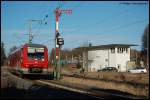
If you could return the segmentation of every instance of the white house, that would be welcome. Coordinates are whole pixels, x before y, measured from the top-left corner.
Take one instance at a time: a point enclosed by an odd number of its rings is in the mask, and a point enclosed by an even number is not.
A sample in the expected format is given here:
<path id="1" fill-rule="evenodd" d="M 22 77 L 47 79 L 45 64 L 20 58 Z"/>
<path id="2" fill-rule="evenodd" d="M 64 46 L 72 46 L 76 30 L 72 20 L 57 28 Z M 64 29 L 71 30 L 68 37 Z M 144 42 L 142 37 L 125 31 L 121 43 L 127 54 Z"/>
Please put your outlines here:
<path id="1" fill-rule="evenodd" d="M 127 69 L 126 65 L 129 60 L 130 62 L 130 46 L 135 46 L 137 45 L 121 44 L 111 44 L 107 45 L 94 46 L 84 47 L 79 48 L 83 50 L 83 67 L 85 70 L 86 71 L 96 71 L 109 66 L 110 67 L 115 67 L 121 72 L 125 72 Z"/>

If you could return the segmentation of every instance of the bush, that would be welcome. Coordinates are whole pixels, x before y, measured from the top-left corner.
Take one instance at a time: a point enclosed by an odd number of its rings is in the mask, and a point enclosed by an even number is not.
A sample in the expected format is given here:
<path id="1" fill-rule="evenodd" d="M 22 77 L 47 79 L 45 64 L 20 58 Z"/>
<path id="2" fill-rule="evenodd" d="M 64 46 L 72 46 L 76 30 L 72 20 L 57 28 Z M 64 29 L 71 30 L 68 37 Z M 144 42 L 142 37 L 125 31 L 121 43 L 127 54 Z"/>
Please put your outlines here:
<path id="1" fill-rule="evenodd" d="M 79 63 L 77 63 L 77 68 L 80 69 L 81 68 L 81 64 Z"/>

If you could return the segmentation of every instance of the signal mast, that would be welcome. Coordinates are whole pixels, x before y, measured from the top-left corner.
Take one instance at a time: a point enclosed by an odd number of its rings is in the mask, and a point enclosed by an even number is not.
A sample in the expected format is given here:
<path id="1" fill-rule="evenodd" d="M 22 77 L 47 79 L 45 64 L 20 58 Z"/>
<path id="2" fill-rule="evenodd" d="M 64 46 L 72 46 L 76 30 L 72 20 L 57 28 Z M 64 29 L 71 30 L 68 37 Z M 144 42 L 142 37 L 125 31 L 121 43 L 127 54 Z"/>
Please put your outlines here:
<path id="1" fill-rule="evenodd" d="M 72 12 L 72 10 L 62 10 L 58 8 L 56 8 L 55 12 L 54 10 L 55 14 L 55 20 L 56 18 L 55 22 L 56 20 L 55 26 L 56 24 L 55 29 L 55 48 L 54 52 L 55 50 L 54 56 L 55 54 L 54 59 L 55 65 L 54 74 L 54 78 L 58 80 L 60 79 L 61 73 L 61 67 L 59 66 L 61 66 L 60 62 L 61 64 L 60 59 L 60 51 L 61 47 L 64 43 L 63 37 L 62 39 L 60 36 L 60 34 L 58 30 L 59 29 L 58 24 L 59 26 L 59 17 L 63 14 L 71 14 Z M 57 65 L 58 63 L 58 67 Z"/>

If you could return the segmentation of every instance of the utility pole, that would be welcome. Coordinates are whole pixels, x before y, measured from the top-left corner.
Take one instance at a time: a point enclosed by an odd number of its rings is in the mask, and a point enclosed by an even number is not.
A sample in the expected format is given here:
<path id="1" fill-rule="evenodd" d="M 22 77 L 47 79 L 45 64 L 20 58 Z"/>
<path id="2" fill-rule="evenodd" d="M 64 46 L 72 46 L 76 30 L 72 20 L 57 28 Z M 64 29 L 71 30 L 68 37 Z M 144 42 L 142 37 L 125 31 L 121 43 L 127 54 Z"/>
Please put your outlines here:
<path id="1" fill-rule="evenodd" d="M 65 44 L 64 43 L 63 38 L 60 38 L 60 33 L 58 31 L 58 27 L 59 17 L 60 17 L 62 13 L 66 13 L 71 14 L 72 12 L 72 10 L 61 10 L 58 8 L 56 8 L 55 13 L 56 24 L 55 29 L 56 27 L 55 32 L 55 45 L 54 60 L 55 64 L 54 73 L 54 78 L 57 80 L 59 80 L 61 75 L 61 66 L 60 57 L 60 53 L 61 45 Z"/>
<path id="2" fill-rule="evenodd" d="M 31 23 L 32 25 L 31 20 L 29 20 L 29 43 L 32 43 L 32 38 L 33 38 L 31 34 Z"/>
<path id="3" fill-rule="evenodd" d="M 33 36 L 32 33 L 31 28 L 32 30 L 32 22 L 36 22 L 34 21 L 40 22 L 41 25 L 42 21 L 43 20 L 29 20 L 29 35 L 28 33 L 29 37 L 29 43 L 32 43 Z"/>

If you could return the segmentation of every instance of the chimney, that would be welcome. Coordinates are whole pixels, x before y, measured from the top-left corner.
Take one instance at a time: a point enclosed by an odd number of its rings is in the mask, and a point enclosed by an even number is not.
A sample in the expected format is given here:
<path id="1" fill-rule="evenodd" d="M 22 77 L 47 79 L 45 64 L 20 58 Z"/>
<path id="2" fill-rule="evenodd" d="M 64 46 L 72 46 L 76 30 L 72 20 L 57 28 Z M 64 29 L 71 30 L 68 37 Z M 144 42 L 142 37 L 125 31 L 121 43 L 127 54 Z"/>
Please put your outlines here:
<path id="1" fill-rule="evenodd" d="M 93 46 L 91 45 L 93 44 L 89 43 L 89 47 Z"/>

